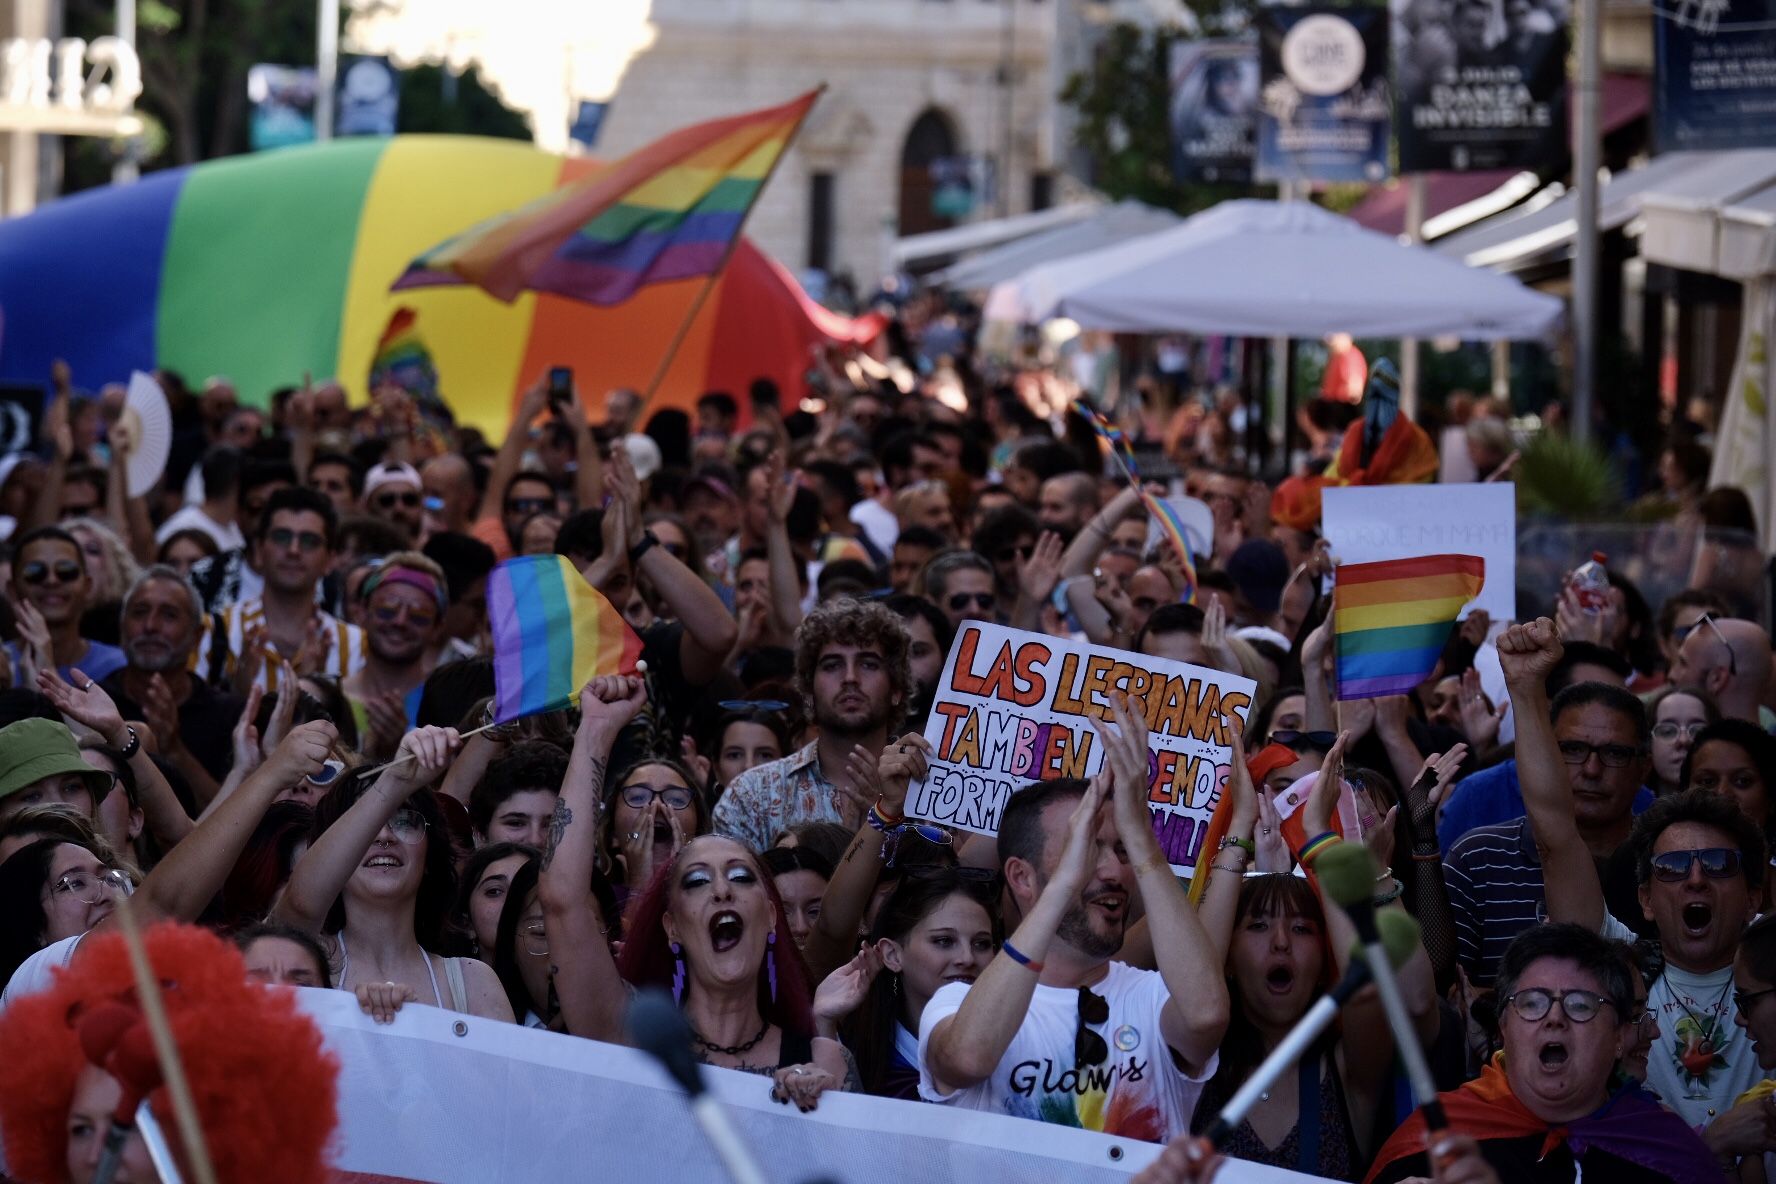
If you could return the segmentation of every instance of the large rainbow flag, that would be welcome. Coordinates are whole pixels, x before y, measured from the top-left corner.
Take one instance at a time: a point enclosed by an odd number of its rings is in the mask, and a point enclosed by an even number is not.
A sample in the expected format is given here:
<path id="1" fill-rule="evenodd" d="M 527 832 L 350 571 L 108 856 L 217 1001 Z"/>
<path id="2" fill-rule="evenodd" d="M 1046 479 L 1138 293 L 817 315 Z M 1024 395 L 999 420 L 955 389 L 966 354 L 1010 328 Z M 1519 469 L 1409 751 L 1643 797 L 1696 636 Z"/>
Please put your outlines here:
<path id="1" fill-rule="evenodd" d="M 1337 566 L 1334 593 L 1337 695 L 1340 700 L 1380 697 L 1408 693 L 1432 673 L 1462 608 L 1479 594 L 1485 579 L 1484 559 L 1476 556 L 1445 554 Z"/>
<path id="2" fill-rule="evenodd" d="M 525 290 L 554 293 L 594 304 L 619 304 L 650 283 L 710 275 L 721 268 L 766 180 L 821 92 L 817 89 L 779 106 L 683 127 L 619 160 L 606 171 L 483 222 L 419 255 L 395 285 L 395 289 L 468 282 L 509 303 Z"/>
<path id="3" fill-rule="evenodd" d="M 496 566 L 487 583 L 487 604 L 494 649 L 495 693 L 492 716 L 496 723 L 572 705 L 585 686 L 598 675 L 634 674 L 643 645 L 616 608 L 562 555 L 540 555 L 515 558 Z"/>
<path id="4" fill-rule="evenodd" d="M 652 284 L 620 306 L 595 306 L 549 294 L 527 294 L 507 305 L 470 286 L 438 287 L 390 294 L 389 286 L 417 254 L 462 228 L 599 173 L 601 162 L 546 153 L 525 142 L 470 136 L 403 135 L 391 138 L 353 137 L 146 173 L 139 182 L 80 192 L 0 224 L 0 382 L 47 387 L 52 361 L 67 358 L 77 385 L 91 391 L 138 370 L 173 369 L 195 386 L 211 375 L 228 375 L 249 404 L 263 406 L 278 387 L 336 376 L 360 406 L 373 356 L 391 317 L 402 305 L 415 309 L 439 376 L 439 391 L 459 420 L 501 437 L 517 397 L 552 366 L 572 366 L 579 389 L 596 398 L 613 387 L 646 385 L 705 280 Z M 787 271 L 742 238 L 672 360 L 655 405 L 689 408 L 708 390 L 743 391 L 756 376 L 774 379 L 791 407 L 803 396 L 810 347 L 821 342 L 866 340 L 881 330 L 881 317 L 845 318 L 814 304 Z"/>

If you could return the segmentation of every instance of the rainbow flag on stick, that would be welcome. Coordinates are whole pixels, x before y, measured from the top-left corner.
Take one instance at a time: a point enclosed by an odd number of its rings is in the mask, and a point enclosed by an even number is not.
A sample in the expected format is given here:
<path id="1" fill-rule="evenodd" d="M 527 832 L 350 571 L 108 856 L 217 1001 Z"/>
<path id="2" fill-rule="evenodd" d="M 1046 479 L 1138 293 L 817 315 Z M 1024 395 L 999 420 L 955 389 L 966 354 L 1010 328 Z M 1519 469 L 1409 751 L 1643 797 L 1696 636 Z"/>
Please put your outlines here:
<path id="1" fill-rule="evenodd" d="M 511 559 L 496 567 L 487 581 L 487 607 L 493 635 L 495 685 L 493 717 L 499 724 L 522 716 L 569 707 L 588 683 L 599 675 L 634 674 L 643 645 L 616 608 L 590 585 L 565 556 L 543 555 Z"/>
<path id="2" fill-rule="evenodd" d="M 1125 433 L 1089 403 L 1081 402 L 1079 406 L 1097 436 L 1111 447 L 1131 485 L 1135 488 L 1146 510 L 1159 524 L 1180 558 L 1185 586 L 1179 598 L 1180 603 L 1194 604 L 1197 585 L 1197 575 L 1186 530 L 1174 507 L 1149 493 L 1142 485 L 1135 457 Z"/>
<path id="3" fill-rule="evenodd" d="M 526 290 L 553 293 L 601 306 L 620 303 L 647 284 L 715 274 L 722 268 L 761 189 L 821 91 L 816 89 L 782 105 L 682 128 L 634 152 L 596 174 L 480 224 L 415 258 L 393 289 L 468 282 L 509 303 Z"/>
<path id="4" fill-rule="evenodd" d="M 1380 697 L 1407 693 L 1432 673 L 1462 608 L 1479 594 L 1485 579 L 1484 559 L 1475 556 L 1446 554 L 1338 566 L 1334 591 L 1337 696 L 1341 700 Z"/>
<path id="5" fill-rule="evenodd" d="M 438 375 L 430 354 L 417 329 L 417 313 L 410 307 L 402 306 L 393 313 L 378 344 L 370 365 L 369 386 L 372 392 L 386 385 L 395 386 L 418 398 L 438 398 Z"/>

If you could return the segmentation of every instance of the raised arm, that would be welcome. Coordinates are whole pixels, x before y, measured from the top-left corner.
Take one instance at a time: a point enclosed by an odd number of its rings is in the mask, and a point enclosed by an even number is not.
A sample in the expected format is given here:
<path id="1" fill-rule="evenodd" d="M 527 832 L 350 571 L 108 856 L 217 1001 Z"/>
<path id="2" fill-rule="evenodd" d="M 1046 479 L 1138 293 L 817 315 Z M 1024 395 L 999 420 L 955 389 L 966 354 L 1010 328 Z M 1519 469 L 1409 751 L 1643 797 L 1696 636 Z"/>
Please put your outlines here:
<path id="1" fill-rule="evenodd" d="M 542 412 L 547 401 L 546 384 L 540 380 L 525 391 L 515 412 L 491 468 L 479 513 L 480 518 L 499 517 L 503 509 L 506 487 L 522 467 L 523 457 L 529 443 L 529 427 Z"/>
<path id="2" fill-rule="evenodd" d="M 659 546 L 649 546 L 636 565 L 636 575 L 645 574 L 667 608 L 685 627 L 679 650 L 680 669 L 691 686 L 704 686 L 718 675 L 737 638 L 737 623 L 714 589 L 684 563 Z M 633 510 L 626 518 L 629 547 L 631 551 L 645 540 L 639 507 L 639 485 L 625 450 L 614 449 L 608 468 L 610 483 Z"/>
<path id="3" fill-rule="evenodd" d="M 1162 1034 L 1190 1076 L 1198 1076 L 1217 1051 L 1228 1024 L 1229 1006 L 1223 959 L 1174 874 L 1155 834 L 1147 802 L 1150 779 L 1146 721 L 1123 692 L 1108 696 L 1115 729 L 1099 725 L 1108 764 L 1116 771 L 1112 805 L 1116 829 L 1138 884 L 1159 971 L 1171 996 L 1161 1016 Z"/>
<path id="4" fill-rule="evenodd" d="M 80 685 L 70 685 L 52 668 L 38 672 L 38 689 L 66 716 L 95 732 L 117 751 L 124 752 L 131 748 L 131 731 L 108 693 L 78 670 L 71 671 Z M 191 834 L 194 824 L 144 745 L 137 743 L 128 763 L 136 783 L 145 826 L 164 850 Z"/>
<path id="5" fill-rule="evenodd" d="M 1323 621 L 1304 638 L 1301 651 L 1301 666 L 1305 706 L 1304 731 L 1334 731 L 1336 726 L 1332 679 L 1332 654 L 1334 615 L 1329 610 Z"/>
<path id="6" fill-rule="evenodd" d="M 968 991 L 956 1013 L 939 1021 L 932 1029 L 925 1048 L 925 1065 L 938 1092 L 948 1094 L 983 1081 L 994 1071 L 1025 1019 L 1039 976 L 1035 968 L 1008 955 L 1001 948 Z M 1035 963 L 1041 963 L 1048 954 L 1062 916 L 1076 900 L 1091 871 L 1103 797 L 1112 774 L 1102 773 L 1094 778 L 1069 820 L 1067 842 L 1055 872 L 1007 943 Z M 1015 858 L 1007 863 L 1007 874 L 1033 889 L 1037 869 Z"/>
<path id="7" fill-rule="evenodd" d="M 1607 907 L 1596 868 L 1576 824 L 1571 784 L 1554 735 L 1545 678 L 1565 653 L 1552 621 L 1546 618 L 1511 626 L 1499 635 L 1496 644 L 1516 723 L 1515 750 L 1520 787 L 1541 858 L 1548 920 L 1575 922 L 1594 930 L 1603 926 Z"/>
<path id="8" fill-rule="evenodd" d="M 1242 725 L 1235 719 L 1232 726 L 1231 763 L 1223 792 L 1229 795 L 1229 820 L 1225 844 L 1221 850 L 1199 853 L 1196 874 L 1210 876 L 1207 885 L 1199 898 L 1201 923 L 1211 946 L 1215 966 L 1225 965 L 1237 916 L 1238 900 L 1244 873 L 1253 861 L 1253 839 L 1258 817 L 1258 796 L 1247 767 Z"/>
<path id="9" fill-rule="evenodd" d="M 791 477 L 785 473 L 782 452 L 773 452 L 766 462 L 767 484 L 767 518 L 766 545 L 771 583 L 769 605 L 772 625 L 781 636 L 792 637 L 802 620 L 799 581 L 787 526 L 787 518 L 793 507 L 796 487 Z"/>
<path id="10" fill-rule="evenodd" d="M 552 981 L 569 1034 L 609 1042 L 624 1043 L 626 994 L 610 951 L 607 926 L 590 891 L 596 856 L 598 826 L 609 755 L 619 733 L 645 703 L 646 687 L 642 678 L 601 675 L 580 692 L 582 717 L 550 827 L 548 846 L 543 855 L 539 891 L 549 943 Z"/>
<path id="11" fill-rule="evenodd" d="M 156 550 L 153 527 L 148 514 L 145 499 L 129 497 L 127 464 L 131 446 L 130 434 L 117 424 L 109 429 L 110 460 L 106 492 L 106 519 L 124 541 L 131 555 L 139 564 L 148 565 L 154 563 Z"/>
<path id="12" fill-rule="evenodd" d="M 30 530 L 55 524 L 59 520 L 67 471 L 74 449 L 69 410 L 70 396 L 70 373 L 66 363 L 57 359 L 52 368 L 53 396 L 44 413 L 40 431 L 53 447 L 43 488 L 27 509 L 24 521 L 15 532 L 15 537 L 21 537 Z"/>
<path id="13" fill-rule="evenodd" d="M 1122 490 L 1095 514 L 1077 534 L 1061 556 L 1061 574 L 1064 579 L 1089 574 L 1092 570 L 1098 556 L 1108 544 L 1112 529 L 1139 503 L 1139 492 L 1131 485 Z"/>
<path id="14" fill-rule="evenodd" d="M 1446 753 L 1429 756 L 1406 790 L 1406 814 L 1412 846 L 1409 860 L 1396 860 L 1396 870 L 1421 930 L 1421 941 L 1430 959 L 1437 984 L 1445 989 L 1455 983 L 1457 975 L 1457 947 L 1455 920 L 1442 873 L 1442 856 L 1438 846 L 1435 827 L 1437 806 L 1446 798 L 1469 748 L 1460 741 Z"/>
<path id="15" fill-rule="evenodd" d="M 441 775 L 462 741 L 454 728 L 425 727 L 408 733 L 401 742 L 395 762 L 388 765 L 331 827 L 321 834 L 294 867 L 288 886 L 272 913 L 274 919 L 314 933 L 321 932 L 325 918 L 380 831 L 413 792 Z M 447 841 L 444 836 L 431 836 L 431 841 Z"/>
<path id="16" fill-rule="evenodd" d="M 1018 595 L 1011 617 L 1012 627 L 1033 631 L 1041 630 L 1041 614 L 1060 578 L 1060 567 L 1063 554 L 1062 541 L 1058 534 L 1045 530 L 1038 538 L 1030 557 L 1017 562 Z"/>

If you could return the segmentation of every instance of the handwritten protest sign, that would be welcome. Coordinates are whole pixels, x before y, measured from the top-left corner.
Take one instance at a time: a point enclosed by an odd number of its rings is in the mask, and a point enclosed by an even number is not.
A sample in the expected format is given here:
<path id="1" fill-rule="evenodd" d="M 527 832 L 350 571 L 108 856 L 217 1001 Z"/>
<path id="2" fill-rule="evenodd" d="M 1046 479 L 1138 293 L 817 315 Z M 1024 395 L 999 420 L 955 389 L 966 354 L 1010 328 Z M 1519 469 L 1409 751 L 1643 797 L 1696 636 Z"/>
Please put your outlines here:
<path id="1" fill-rule="evenodd" d="M 1497 622 L 1516 619 L 1516 502 L 1514 486 L 1507 482 L 1452 485 L 1430 484 L 1330 487 L 1322 491 L 1323 532 L 1338 563 L 1358 563 L 1452 553 L 1479 556 L 1485 563 L 1485 583 L 1478 597 L 1463 610 L 1463 616 L 1482 608 Z"/>
<path id="2" fill-rule="evenodd" d="M 1141 703 L 1149 728 L 1149 784 L 1144 787 L 1159 841 L 1175 871 L 1187 876 L 1194 866 L 1230 760 L 1230 736 L 1223 714 L 1244 720 L 1256 689 L 1254 682 L 1242 676 L 1178 662 L 970 620 L 961 627 L 947 657 L 924 733 L 934 752 L 928 776 L 908 793 L 907 812 L 911 817 L 985 834 L 996 834 L 1009 795 L 1035 781 L 1095 775 L 1105 759 L 1092 721 L 1109 719 L 1108 693 L 1125 690 Z"/>

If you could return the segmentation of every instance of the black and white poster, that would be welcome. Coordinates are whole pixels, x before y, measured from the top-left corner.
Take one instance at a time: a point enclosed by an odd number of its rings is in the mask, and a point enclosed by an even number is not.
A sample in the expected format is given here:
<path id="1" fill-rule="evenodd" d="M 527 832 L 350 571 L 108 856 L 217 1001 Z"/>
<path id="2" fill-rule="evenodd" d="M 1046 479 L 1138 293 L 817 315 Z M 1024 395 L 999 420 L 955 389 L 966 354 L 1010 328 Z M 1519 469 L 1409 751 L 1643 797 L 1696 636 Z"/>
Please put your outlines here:
<path id="1" fill-rule="evenodd" d="M 1259 88 L 1258 50 L 1255 41 L 1227 39 L 1173 43 L 1169 65 L 1169 103 L 1173 174 L 1181 182 L 1248 184 L 1252 180 Z"/>
<path id="2" fill-rule="evenodd" d="M 1259 181 L 1376 182 L 1388 177 L 1391 107 L 1388 67 L 1388 13 L 1379 5 L 1308 4 L 1260 8 L 1260 87 L 1256 174 Z"/>
<path id="3" fill-rule="evenodd" d="M 1567 151 L 1567 32 L 1569 3 L 1557 0 L 1392 0 L 1395 78 L 1399 93 L 1398 141 L 1401 173 L 1537 167 L 1563 159 Z"/>
<path id="4" fill-rule="evenodd" d="M 1654 0 L 1654 18 L 1656 70 L 1654 140 L 1657 151 L 1772 147 L 1776 141 L 1776 0 Z"/>

